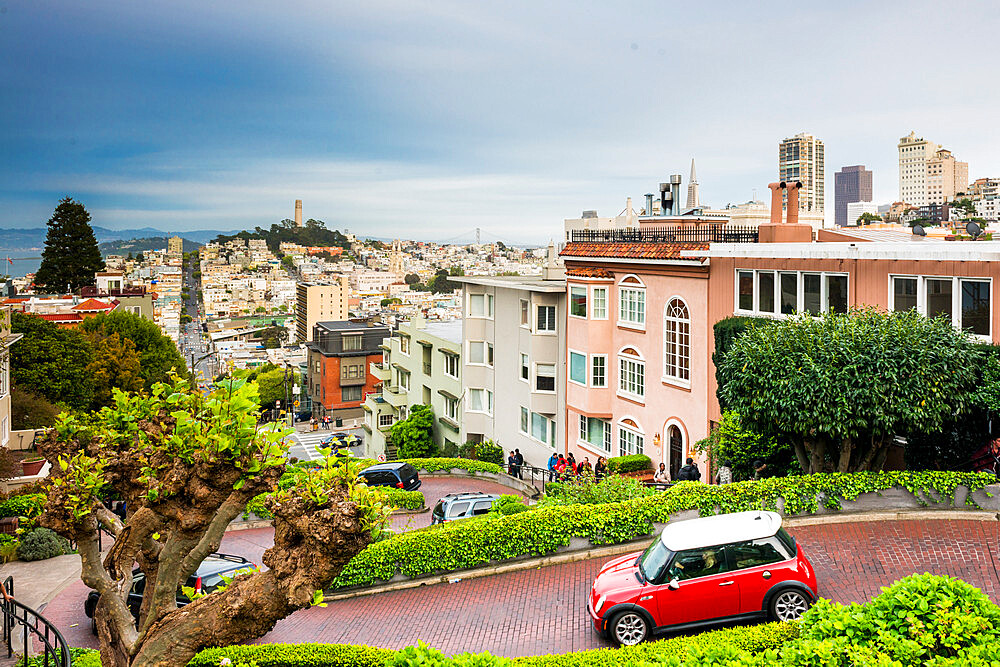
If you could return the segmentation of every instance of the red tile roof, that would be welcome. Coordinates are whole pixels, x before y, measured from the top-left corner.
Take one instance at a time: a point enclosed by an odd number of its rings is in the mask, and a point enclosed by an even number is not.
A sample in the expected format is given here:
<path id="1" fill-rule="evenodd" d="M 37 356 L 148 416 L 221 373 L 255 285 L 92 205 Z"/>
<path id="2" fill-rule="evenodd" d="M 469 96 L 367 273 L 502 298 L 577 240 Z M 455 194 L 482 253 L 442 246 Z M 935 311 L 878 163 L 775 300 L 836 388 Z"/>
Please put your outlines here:
<path id="1" fill-rule="evenodd" d="M 563 257 L 601 257 L 631 259 L 695 259 L 703 262 L 705 258 L 681 257 L 681 251 L 698 250 L 706 250 L 710 247 L 708 243 L 670 243 L 645 242 L 569 242 L 559 254 Z"/>
<path id="2" fill-rule="evenodd" d="M 80 323 L 83 319 L 81 315 L 74 313 L 53 313 L 51 314 L 38 314 L 37 316 L 50 322 L 63 323 Z"/>
<path id="3" fill-rule="evenodd" d="M 86 312 L 109 311 L 115 309 L 115 304 L 111 304 L 103 302 L 90 298 L 72 307 L 72 310 L 79 312 Z"/>
<path id="4" fill-rule="evenodd" d="M 613 273 L 604 268 L 596 267 L 575 267 L 567 269 L 566 275 L 570 277 L 594 278 L 613 279 Z"/>

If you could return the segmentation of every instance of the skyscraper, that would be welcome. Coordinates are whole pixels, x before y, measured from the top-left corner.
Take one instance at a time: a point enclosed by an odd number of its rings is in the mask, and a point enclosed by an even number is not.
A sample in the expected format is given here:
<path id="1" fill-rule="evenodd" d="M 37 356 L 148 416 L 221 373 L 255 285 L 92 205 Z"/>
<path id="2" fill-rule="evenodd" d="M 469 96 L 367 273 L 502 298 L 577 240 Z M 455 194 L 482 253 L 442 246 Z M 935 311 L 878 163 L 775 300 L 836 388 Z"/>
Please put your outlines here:
<path id="1" fill-rule="evenodd" d="M 936 152 L 941 148 L 938 144 L 924 140 L 922 137 L 916 137 L 915 133 L 911 131 L 909 135 L 901 138 L 898 145 L 899 159 L 899 200 L 915 206 L 928 205 L 927 168 L 927 161 L 933 158 Z"/>
<path id="2" fill-rule="evenodd" d="M 688 209 L 695 208 L 700 206 L 698 189 L 698 185 L 695 168 L 695 161 L 692 157 L 690 178 L 688 186 L 686 208 Z"/>
<path id="3" fill-rule="evenodd" d="M 799 133 L 793 137 L 784 139 L 779 145 L 779 181 L 799 181 L 803 184 L 799 194 L 799 211 L 822 215 L 825 209 L 825 149 L 822 141 L 807 133 Z M 788 199 L 784 198 L 783 209 Z"/>
<path id="4" fill-rule="evenodd" d="M 864 165 L 844 166 L 840 171 L 835 173 L 835 225 L 844 226 L 856 222 L 848 218 L 847 205 L 851 203 L 872 201 L 872 172 L 866 169 Z"/>

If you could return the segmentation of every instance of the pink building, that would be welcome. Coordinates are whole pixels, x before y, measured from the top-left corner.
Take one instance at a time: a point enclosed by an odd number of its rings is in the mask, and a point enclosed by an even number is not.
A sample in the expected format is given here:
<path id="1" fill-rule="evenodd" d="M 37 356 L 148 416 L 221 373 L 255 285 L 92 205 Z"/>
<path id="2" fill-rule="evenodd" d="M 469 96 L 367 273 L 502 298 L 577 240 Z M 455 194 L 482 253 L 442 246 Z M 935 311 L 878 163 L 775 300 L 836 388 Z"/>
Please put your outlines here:
<path id="1" fill-rule="evenodd" d="M 568 310 L 567 343 L 566 444 L 579 458 L 644 453 L 657 465 L 663 461 L 673 476 L 689 455 L 699 462 L 705 482 L 709 476 L 693 447 L 721 417 L 716 397 L 713 324 L 733 314 L 780 318 L 803 312 L 842 312 L 865 305 L 891 310 L 914 308 L 927 316 L 943 316 L 985 341 L 1000 342 L 1000 306 L 992 282 L 1000 279 L 1000 242 L 952 242 L 913 236 L 907 232 L 824 230 L 814 242 L 808 226 L 777 220 L 754 231 L 684 215 L 641 217 L 639 229 L 573 231 L 561 256 L 566 263 Z"/>

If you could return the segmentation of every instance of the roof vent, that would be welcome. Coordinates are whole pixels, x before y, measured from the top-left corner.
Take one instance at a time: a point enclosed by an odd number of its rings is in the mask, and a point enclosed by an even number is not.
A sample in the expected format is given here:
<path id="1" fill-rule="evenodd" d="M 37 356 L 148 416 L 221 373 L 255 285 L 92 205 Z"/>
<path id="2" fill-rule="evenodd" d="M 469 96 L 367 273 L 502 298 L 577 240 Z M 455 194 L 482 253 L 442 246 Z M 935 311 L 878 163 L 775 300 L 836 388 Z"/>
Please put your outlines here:
<path id="1" fill-rule="evenodd" d="M 596 210 L 584 210 L 582 213 L 582 218 L 586 219 L 591 218 L 597 218 L 598 216 Z"/>

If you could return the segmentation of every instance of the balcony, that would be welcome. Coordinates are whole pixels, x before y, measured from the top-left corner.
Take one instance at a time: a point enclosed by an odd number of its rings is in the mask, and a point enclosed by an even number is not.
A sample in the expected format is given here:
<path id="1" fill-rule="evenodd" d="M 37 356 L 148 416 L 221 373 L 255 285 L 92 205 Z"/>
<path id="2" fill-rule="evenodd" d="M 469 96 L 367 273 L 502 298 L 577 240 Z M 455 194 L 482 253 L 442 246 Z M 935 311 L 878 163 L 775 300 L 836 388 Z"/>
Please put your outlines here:
<path id="1" fill-rule="evenodd" d="M 390 380 L 391 370 L 388 364 L 384 362 L 379 363 L 371 362 L 370 365 L 370 373 L 380 381 L 385 382 Z"/>
<path id="2" fill-rule="evenodd" d="M 386 387 L 383 392 L 383 398 L 388 404 L 396 408 L 407 406 L 408 400 L 408 392 L 396 385 L 390 387 Z"/>

